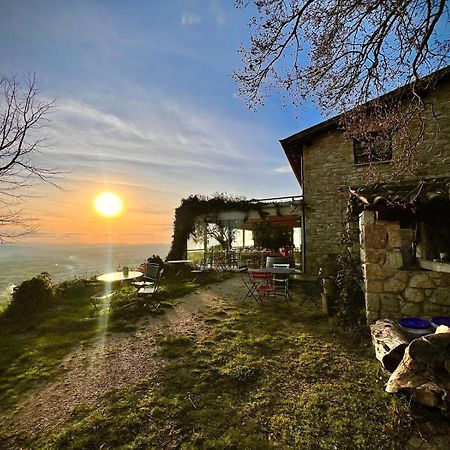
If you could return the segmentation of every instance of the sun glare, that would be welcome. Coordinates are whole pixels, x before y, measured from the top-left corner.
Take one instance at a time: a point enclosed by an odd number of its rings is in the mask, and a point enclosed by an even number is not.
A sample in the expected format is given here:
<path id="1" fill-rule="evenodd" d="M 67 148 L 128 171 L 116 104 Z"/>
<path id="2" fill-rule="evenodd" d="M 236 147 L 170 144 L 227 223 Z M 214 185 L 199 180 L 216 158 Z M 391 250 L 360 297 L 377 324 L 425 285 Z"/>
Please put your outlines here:
<path id="1" fill-rule="evenodd" d="M 115 217 L 119 215 L 123 208 L 123 204 L 119 196 L 111 192 L 103 192 L 96 197 L 95 202 L 95 208 L 99 214 L 105 217 Z"/>

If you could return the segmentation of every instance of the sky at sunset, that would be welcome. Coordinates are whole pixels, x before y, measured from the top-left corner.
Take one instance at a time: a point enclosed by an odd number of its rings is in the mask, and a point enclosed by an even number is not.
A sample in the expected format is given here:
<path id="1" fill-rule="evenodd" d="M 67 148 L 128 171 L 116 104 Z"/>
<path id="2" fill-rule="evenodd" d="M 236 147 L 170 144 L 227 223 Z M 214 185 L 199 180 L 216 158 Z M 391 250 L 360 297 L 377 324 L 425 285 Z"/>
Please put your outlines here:
<path id="1" fill-rule="evenodd" d="M 300 194 L 298 183 L 289 169 L 278 140 L 323 119 L 314 111 L 295 112 L 289 107 L 282 108 L 281 100 L 275 96 L 256 112 L 248 109 L 236 95 L 237 88 L 230 76 L 232 70 L 240 65 L 238 50 L 241 43 L 248 44 L 248 25 L 252 9 L 236 10 L 233 0 L 132 0 L 128 1 L 96 0 L 18 0 L 1 2 L 0 26 L 2 41 L 0 48 L 1 73 L 20 75 L 35 71 L 42 98 L 57 99 L 46 130 L 48 146 L 38 160 L 49 167 L 57 167 L 67 173 L 58 180 L 59 189 L 52 186 L 38 185 L 25 205 L 28 214 L 38 219 L 39 231 L 25 238 L 37 242 L 138 242 L 169 243 L 172 233 L 173 212 L 184 196 L 222 192 L 254 198 Z M 124 206 L 122 214 L 115 218 L 103 218 L 93 209 L 95 195 L 108 189 L 121 196 Z"/>

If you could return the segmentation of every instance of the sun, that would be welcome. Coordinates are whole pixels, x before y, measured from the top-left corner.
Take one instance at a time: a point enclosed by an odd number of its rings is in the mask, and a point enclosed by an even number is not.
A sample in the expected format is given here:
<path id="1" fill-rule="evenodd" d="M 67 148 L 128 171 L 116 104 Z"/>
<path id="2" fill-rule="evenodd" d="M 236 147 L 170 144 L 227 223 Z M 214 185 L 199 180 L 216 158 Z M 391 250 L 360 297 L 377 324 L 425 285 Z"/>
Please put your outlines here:
<path id="1" fill-rule="evenodd" d="M 123 209 L 123 205 L 122 201 L 119 196 L 111 192 L 103 192 L 95 198 L 95 208 L 99 214 L 105 217 L 115 217 L 119 215 Z"/>

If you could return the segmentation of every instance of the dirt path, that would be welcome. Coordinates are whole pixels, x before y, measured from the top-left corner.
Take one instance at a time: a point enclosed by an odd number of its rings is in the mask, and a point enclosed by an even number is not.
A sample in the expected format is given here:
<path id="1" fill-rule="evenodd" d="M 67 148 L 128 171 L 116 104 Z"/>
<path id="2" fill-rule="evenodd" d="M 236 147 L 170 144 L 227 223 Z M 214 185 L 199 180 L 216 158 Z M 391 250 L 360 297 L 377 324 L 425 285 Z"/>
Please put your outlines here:
<path id="1" fill-rule="evenodd" d="M 1 426 L 10 433 L 18 433 L 22 435 L 33 435 L 49 431 L 65 421 L 75 406 L 81 403 L 99 405 L 104 395 L 115 389 L 133 385 L 140 381 L 154 378 L 165 363 L 164 359 L 157 356 L 156 334 L 166 330 L 173 334 L 189 334 L 197 336 L 206 335 L 209 331 L 202 318 L 202 313 L 212 308 L 219 308 L 225 305 L 225 296 L 239 298 L 243 294 L 239 277 L 235 276 L 229 280 L 201 288 L 195 292 L 181 298 L 177 306 L 162 317 L 150 318 L 136 334 L 106 338 L 100 336 L 94 346 L 77 350 L 63 360 L 63 373 L 55 380 L 39 392 L 28 397 L 16 407 L 13 413 L 8 416 L 0 417 Z"/>

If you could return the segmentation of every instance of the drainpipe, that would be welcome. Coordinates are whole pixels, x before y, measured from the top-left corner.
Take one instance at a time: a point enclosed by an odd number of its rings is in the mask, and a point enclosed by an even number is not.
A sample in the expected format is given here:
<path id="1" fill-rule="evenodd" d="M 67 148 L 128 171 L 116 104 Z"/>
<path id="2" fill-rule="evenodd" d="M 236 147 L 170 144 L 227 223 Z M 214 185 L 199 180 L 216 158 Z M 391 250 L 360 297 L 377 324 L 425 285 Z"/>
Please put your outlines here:
<path id="1" fill-rule="evenodd" d="M 301 206 L 301 218 L 300 216 L 301 222 L 301 241 L 302 249 L 301 247 L 302 253 L 302 272 L 306 274 L 306 232 L 305 227 L 306 223 L 305 218 L 305 211 L 304 202 L 302 199 Z"/>

